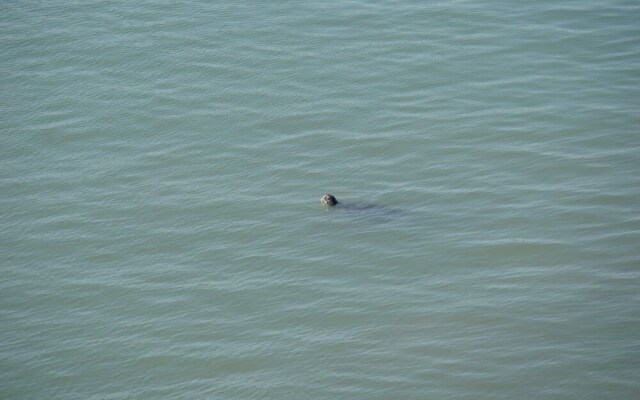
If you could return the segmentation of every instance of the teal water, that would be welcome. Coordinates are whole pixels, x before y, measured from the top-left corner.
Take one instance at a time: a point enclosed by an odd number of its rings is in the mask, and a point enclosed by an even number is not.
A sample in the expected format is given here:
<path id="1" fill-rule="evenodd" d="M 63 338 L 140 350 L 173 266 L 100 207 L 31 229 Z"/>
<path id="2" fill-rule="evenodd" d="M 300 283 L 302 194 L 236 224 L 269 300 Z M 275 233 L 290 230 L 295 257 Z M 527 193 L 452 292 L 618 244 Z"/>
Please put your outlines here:
<path id="1" fill-rule="evenodd" d="M 631 0 L 538 2 L 474 1 L 328 1 L 142 1 L 8 1 L 0 7 L 0 111 L 2 131 L 0 138 L 0 399 L 638 399 L 640 393 L 640 3 Z M 329 191 L 346 204 L 375 204 L 365 212 L 322 209 L 318 199 Z"/>

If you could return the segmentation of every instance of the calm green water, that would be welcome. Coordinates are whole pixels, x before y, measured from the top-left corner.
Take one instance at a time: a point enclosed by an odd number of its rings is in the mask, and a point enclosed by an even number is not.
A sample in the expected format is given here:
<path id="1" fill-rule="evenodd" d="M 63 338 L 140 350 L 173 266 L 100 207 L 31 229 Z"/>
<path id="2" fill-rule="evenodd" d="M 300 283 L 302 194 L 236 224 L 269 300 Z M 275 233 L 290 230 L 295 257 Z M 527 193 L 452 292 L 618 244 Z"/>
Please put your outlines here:
<path id="1" fill-rule="evenodd" d="M 0 399 L 639 399 L 640 393 L 640 3 L 634 0 L 537 2 L 479 1 L 135 1 L 49 1 L 4 2 L 0 9 L 0 106 L 2 134 L 0 138 Z M 318 199 L 329 191 L 346 204 L 375 204 L 363 210 L 323 210 Z"/>

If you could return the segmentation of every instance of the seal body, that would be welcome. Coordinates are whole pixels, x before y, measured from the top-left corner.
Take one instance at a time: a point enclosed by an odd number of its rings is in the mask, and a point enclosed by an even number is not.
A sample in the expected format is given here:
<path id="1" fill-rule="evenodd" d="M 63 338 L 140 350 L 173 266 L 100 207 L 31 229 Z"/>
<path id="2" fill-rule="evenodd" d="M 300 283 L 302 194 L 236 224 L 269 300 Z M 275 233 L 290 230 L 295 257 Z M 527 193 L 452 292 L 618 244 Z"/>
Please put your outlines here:
<path id="1" fill-rule="evenodd" d="M 356 219 L 379 223 L 379 222 L 384 223 L 398 220 L 398 218 L 410 216 L 403 211 L 403 210 L 373 203 L 343 203 L 338 201 L 334 195 L 326 194 L 321 197 L 320 203 L 327 209 L 340 209 L 341 213 Z"/>
<path id="2" fill-rule="evenodd" d="M 329 194 L 325 194 L 321 199 L 321 204 L 328 207 L 333 207 L 335 206 L 340 203 L 338 202 L 334 195 Z"/>

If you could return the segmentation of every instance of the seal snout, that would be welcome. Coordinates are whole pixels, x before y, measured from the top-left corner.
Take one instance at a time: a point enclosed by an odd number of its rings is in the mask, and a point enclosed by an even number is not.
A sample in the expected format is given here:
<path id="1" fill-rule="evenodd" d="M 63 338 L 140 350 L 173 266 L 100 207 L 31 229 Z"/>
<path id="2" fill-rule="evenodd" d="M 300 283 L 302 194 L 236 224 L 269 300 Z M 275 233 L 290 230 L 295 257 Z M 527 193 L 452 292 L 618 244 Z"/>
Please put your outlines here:
<path id="1" fill-rule="evenodd" d="M 332 195 L 330 194 L 325 194 L 321 199 L 321 204 L 330 207 L 336 206 L 338 203 L 337 199 Z"/>

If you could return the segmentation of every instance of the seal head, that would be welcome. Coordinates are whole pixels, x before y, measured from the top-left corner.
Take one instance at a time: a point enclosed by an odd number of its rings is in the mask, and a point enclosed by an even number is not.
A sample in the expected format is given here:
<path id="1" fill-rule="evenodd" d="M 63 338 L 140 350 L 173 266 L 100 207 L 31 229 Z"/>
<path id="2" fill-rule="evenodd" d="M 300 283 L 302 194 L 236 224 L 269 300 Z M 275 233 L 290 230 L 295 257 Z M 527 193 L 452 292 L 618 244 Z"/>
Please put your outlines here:
<path id="1" fill-rule="evenodd" d="M 329 194 L 325 194 L 321 199 L 321 204 L 328 207 L 332 207 L 336 206 L 339 202 L 337 200 L 333 195 Z"/>

